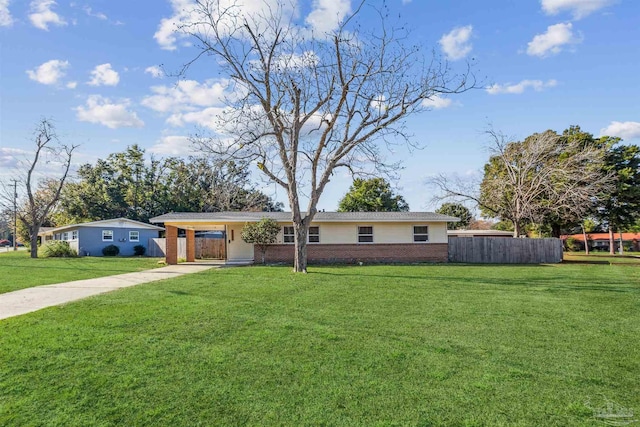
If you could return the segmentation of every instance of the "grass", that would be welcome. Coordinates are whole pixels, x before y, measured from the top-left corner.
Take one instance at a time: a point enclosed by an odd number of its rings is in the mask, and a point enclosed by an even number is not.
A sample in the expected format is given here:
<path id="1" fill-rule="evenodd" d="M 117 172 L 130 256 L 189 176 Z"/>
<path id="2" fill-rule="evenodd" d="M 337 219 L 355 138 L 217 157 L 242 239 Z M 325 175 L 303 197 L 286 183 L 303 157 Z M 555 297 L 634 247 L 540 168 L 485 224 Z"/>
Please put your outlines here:
<path id="1" fill-rule="evenodd" d="M 605 407 L 611 401 L 640 414 L 640 270 L 629 266 L 575 265 L 542 266 L 475 266 L 453 265 L 337 267 L 312 268 L 307 275 L 293 275 L 287 267 L 227 268 L 143 285 L 0 322 L 0 425 L 7 426 L 183 426 L 236 425 L 420 426 L 601 426 L 591 408 Z"/>
<path id="2" fill-rule="evenodd" d="M 25 288 L 42 285 L 58 283 L 69 281 L 87 279 L 145 270 L 157 267 L 159 258 L 93 257 L 69 258 L 43 258 L 31 259 L 27 251 L 0 252 L 0 294 Z"/>
<path id="3" fill-rule="evenodd" d="M 611 255 L 607 252 L 591 252 L 588 256 L 583 252 L 565 252 L 562 259 L 566 262 L 574 262 L 598 264 L 635 264 L 640 265 L 640 254 L 633 252 L 627 252 L 623 255 Z"/>

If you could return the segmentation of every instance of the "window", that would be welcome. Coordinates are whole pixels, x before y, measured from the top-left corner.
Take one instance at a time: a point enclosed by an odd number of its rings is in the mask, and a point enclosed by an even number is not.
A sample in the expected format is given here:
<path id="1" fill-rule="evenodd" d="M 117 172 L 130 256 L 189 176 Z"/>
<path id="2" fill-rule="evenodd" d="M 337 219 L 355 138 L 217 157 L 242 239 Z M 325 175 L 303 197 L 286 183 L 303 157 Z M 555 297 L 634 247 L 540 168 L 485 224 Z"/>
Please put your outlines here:
<path id="1" fill-rule="evenodd" d="M 308 242 L 311 243 L 319 243 L 320 241 L 319 228 L 318 226 L 311 226 L 310 228 L 309 226 L 308 237 Z"/>
<path id="2" fill-rule="evenodd" d="M 139 231 L 129 231 L 129 241 L 134 242 L 139 242 Z"/>
<path id="3" fill-rule="evenodd" d="M 78 240 L 78 230 L 74 230 L 73 232 L 72 230 L 72 240 Z"/>
<path id="4" fill-rule="evenodd" d="M 105 241 L 113 241 L 113 231 L 111 230 L 102 230 L 102 240 Z"/>
<path id="5" fill-rule="evenodd" d="M 61 237 L 60 233 L 56 233 L 54 236 L 54 240 L 60 240 L 60 235 Z"/>
<path id="6" fill-rule="evenodd" d="M 428 226 L 424 225 L 425 226 L 414 226 L 413 229 L 413 241 L 416 242 L 428 242 Z"/>
<path id="7" fill-rule="evenodd" d="M 67 241 L 69 240 L 69 234 L 68 232 L 64 232 L 63 234 L 62 232 L 62 240 Z"/>
<path id="8" fill-rule="evenodd" d="M 358 242 L 361 243 L 369 243 L 373 242 L 373 227 L 371 226 L 358 226 Z"/>
<path id="9" fill-rule="evenodd" d="M 286 226 L 284 227 L 283 228 L 283 242 L 286 243 L 294 243 L 294 227 L 292 226 Z"/>

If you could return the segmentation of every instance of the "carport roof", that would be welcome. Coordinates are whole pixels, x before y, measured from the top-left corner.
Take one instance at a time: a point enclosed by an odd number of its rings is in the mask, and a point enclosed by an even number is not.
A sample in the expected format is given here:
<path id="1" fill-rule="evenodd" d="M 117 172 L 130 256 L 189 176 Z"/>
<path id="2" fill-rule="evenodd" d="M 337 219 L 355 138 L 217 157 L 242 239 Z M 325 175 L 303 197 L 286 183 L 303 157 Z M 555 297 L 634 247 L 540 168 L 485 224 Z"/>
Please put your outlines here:
<path id="1" fill-rule="evenodd" d="M 458 218 L 431 212 L 317 212 L 314 218 L 313 223 L 332 222 L 459 222 Z M 269 218 L 279 222 L 292 222 L 291 212 L 210 212 L 206 213 L 172 212 L 149 219 L 151 223 L 179 223 L 186 222 L 190 223 L 197 222 L 235 223 L 256 222 L 264 218 Z"/>

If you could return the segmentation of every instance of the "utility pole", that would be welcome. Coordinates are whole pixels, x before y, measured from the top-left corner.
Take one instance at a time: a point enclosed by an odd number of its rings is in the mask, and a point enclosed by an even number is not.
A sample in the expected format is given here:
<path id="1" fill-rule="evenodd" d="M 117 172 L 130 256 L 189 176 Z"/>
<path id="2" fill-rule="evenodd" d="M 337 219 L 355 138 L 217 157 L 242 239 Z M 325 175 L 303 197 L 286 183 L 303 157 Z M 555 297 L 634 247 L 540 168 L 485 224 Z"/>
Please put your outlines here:
<path id="1" fill-rule="evenodd" d="M 13 244 L 13 250 L 17 252 L 17 184 L 17 180 L 13 179 L 14 185 L 14 217 Z"/>

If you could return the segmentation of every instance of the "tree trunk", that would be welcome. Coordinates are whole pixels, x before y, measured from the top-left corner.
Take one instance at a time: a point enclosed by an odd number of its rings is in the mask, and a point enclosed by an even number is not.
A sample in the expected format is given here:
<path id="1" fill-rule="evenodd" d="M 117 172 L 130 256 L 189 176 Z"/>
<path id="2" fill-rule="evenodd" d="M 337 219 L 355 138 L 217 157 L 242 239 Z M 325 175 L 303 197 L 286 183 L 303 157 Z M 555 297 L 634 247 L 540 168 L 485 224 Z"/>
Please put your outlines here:
<path id="1" fill-rule="evenodd" d="M 624 254 L 623 242 L 623 238 L 622 231 L 619 231 L 619 254 L 622 255 Z"/>
<path id="2" fill-rule="evenodd" d="M 294 222 L 294 233 L 295 245 L 294 268 L 294 272 L 300 272 L 307 273 L 307 236 L 308 230 L 304 220 L 301 225 Z"/>
<path id="3" fill-rule="evenodd" d="M 514 238 L 519 238 L 521 230 L 520 229 L 520 225 L 519 221 L 513 221 L 514 227 Z"/>
<path id="4" fill-rule="evenodd" d="M 582 227 L 583 237 L 585 248 L 585 255 L 589 255 L 589 250 L 587 236 L 584 226 L 583 224 Z"/>
<path id="5" fill-rule="evenodd" d="M 38 251 L 37 238 L 37 231 L 33 232 L 33 230 L 30 234 L 30 257 L 33 258 L 38 258 L 38 254 L 37 249 Z"/>
<path id="6" fill-rule="evenodd" d="M 560 224 L 558 224 L 554 223 L 553 225 L 552 223 L 552 237 L 559 238 L 561 237 L 561 228 Z"/>
<path id="7" fill-rule="evenodd" d="M 614 234 L 613 229 L 611 225 L 609 225 L 609 249 L 610 255 L 615 255 L 615 245 Z"/>

